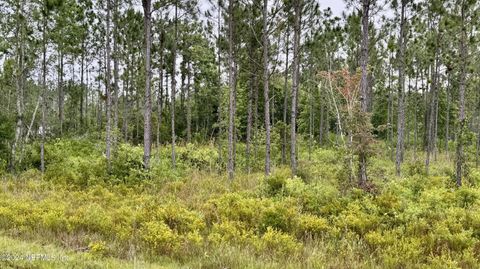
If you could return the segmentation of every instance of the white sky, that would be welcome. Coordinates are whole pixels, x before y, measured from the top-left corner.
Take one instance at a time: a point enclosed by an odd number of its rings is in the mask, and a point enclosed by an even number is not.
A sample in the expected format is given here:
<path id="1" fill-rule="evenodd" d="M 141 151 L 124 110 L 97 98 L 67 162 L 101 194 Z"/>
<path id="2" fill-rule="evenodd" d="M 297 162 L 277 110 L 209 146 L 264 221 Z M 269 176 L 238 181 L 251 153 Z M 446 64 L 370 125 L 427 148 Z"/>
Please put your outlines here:
<path id="1" fill-rule="evenodd" d="M 326 7 L 330 7 L 332 10 L 334 16 L 336 16 L 340 17 L 342 13 L 342 12 L 346 10 L 346 5 L 344 1 L 345 0 L 316 0 L 320 3 L 320 7 L 322 10 L 328 8 Z"/>

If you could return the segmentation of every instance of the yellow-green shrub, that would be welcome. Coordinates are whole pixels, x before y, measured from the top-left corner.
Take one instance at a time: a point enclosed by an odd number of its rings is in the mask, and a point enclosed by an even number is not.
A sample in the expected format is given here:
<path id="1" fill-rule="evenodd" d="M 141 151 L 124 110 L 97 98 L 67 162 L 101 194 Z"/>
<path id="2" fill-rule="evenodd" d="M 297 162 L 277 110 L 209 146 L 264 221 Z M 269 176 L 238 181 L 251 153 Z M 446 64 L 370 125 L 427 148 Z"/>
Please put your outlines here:
<path id="1" fill-rule="evenodd" d="M 274 229 L 270 227 L 268 227 L 266 232 L 262 236 L 256 246 L 258 250 L 268 253 L 273 253 L 283 255 L 295 255 L 301 248 L 301 244 L 295 240 L 295 238 L 290 235 Z"/>
<path id="2" fill-rule="evenodd" d="M 179 235 L 164 223 L 159 221 L 150 221 L 143 224 L 139 232 L 139 236 L 140 238 L 148 248 L 160 254 L 170 254 L 177 253 L 180 249 L 181 243 L 181 239 Z"/>
<path id="3" fill-rule="evenodd" d="M 261 219 L 260 223 L 259 228 L 261 232 L 265 231 L 269 227 L 270 227 L 280 231 L 287 232 L 292 232 L 296 224 L 296 220 L 299 213 L 299 210 L 296 205 L 294 200 L 288 199 L 281 202 L 275 202 L 258 211 L 258 214 L 261 214 Z"/>
<path id="4" fill-rule="evenodd" d="M 228 193 L 217 198 L 211 199 L 205 204 L 206 218 L 209 223 L 218 222 L 227 220 L 234 221 L 239 221 L 245 223 L 248 228 L 256 227 L 260 222 L 262 215 L 261 213 L 264 206 L 268 201 L 255 198 L 250 198 L 244 197 L 238 193 Z"/>
<path id="5" fill-rule="evenodd" d="M 317 237 L 330 231 L 331 229 L 327 220 L 323 218 L 308 214 L 304 215 L 303 214 L 298 217 L 297 234 L 302 237 L 306 237 L 310 238 L 313 237 Z"/>
<path id="6" fill-rule="evenodd" d="M 255 238 L 255 234 L 245 226 L 242 222 L 236 221 L 230 221 L 226 220 L 214 224 L 208 236 L 208 240 L 215 245 L 219 245 L 225 243 L 236 245 L 237 244 L 243 245 L 248 244 L 251 240 Z"/>

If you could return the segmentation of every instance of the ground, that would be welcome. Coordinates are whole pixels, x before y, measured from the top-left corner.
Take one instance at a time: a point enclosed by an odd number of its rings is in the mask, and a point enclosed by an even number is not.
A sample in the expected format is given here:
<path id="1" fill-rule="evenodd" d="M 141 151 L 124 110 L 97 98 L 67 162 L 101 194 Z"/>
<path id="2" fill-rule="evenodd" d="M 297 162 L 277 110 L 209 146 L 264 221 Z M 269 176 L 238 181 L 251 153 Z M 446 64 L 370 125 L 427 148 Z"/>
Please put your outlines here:
<path id="1" fill-rule="evenodd" d="M 237 172 L 232 183 L 226 178 L 216 145 L 184 145 L 178 147 L 177 169 L 171 169 L 168 145 L 156 150 L 150 173 L 141 168 L 142 148 L 125 144 L 117 146 L 111 170 L 107 172 L 101 142 L 85 138 L 55 140 L 47 145 L 47 171 L 43 175 L 33 168 L 15 174 L 3 173 L 0 191 L 0 267 L 5 268 L 478 268 L 480 252 L 480 171 L 470 162 L 465 186 L 456 189 L 453 177 L 453 160 L 440 151 L 428 177 L 424 172 L 421 153 L 414 160 L 412 151 L 407 152 L 401 178 L 394 175 L 394 165 L 380 142 L 376 146 L 378 151 L 369 161 L 370 189 L 358 189 L 348 176 L 348 155 L 341 149 L 315 147 L 310 155 L 302 143 L 298 176 L 292 177 L 289 169 L 274 158 L 274 173 L 266 178 L 262 173 L 262 151 L 253 163 L 254 173 L 246 174 L 243 145 L 239 145 Z M 24 167 L 34 167 L 38 162 L 35 144 L 26 155 Z"/>

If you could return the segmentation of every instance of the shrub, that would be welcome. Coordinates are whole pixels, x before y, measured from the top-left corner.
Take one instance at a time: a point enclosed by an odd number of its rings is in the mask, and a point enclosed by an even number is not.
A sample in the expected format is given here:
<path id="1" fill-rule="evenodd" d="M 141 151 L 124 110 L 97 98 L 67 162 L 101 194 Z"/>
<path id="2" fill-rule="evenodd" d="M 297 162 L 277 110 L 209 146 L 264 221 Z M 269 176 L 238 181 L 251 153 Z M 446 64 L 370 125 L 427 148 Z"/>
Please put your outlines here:
<path id="1" fill-rule="evenodd" d="M 323 218 L 308 214 L 306 215 L 300 215 L 298 218 L 297 234 L 301 237 L 306 237 L 310 238 L 313 237 L 317 237 L 328 232 L 331 229 L 327 220 Z"/>
<path id="2" fill-rule="evenodd" d="M 105 160 L 99 157 L 93 157 L 88 158 L 82 157 L 68 156 L 61 161 L 50 164 L 47 168 L 45 175 L 45 177 L 57 183 L 70 184 L 78 186 L 85 187 L 97 184 L 100 182 L 104 181 L 106 174 L 106 164 Z"/>
<path id="3" fill-rule="evenodd" d="M 105 235 L 109 235 L 113 233 L 112 227 L 114 227 L 111 216 L 106 210 L 99 205 L 94 203 L 90 203 L 79 207 L 70 211 L 66 214 L 70 215 L 69 220 L 70 230 L 77 231 L 81 231 L 96 232 Z"/>
<path id="4" fill-rule="evenodd" d="M 254 232 L 245 227 L 243 223 L 236 221 L 230 221 L 226 220 L 219 223 L 214 224 L 211 231 L 208 236 L 208 241 L 218 246 L 223 243 L 227 243 L 236 245 L 237 244 L 243 245 L 248 243 L 252 241 L 255 237 Z"/>
<path id="5" fill-rule="evenodd" d="M 186 148 L 179 151 L 179 159 L 184 162 L 189 166 L 194 167 L 198 169 L 206 169 L 210 170 L 210 171 L 214 169 L 218 158 L 218 152 L 213 145 L 207 146 L 203 146 L 191 144 L 187 144 Z"/>
<path id="6" fill-rule="evenodd" d="M 108 249 L 107 244 L 103 241 L 95 241 L 88 244 L 89 253 L 90 253 L 95 256 L 103 256 L 107 255 L 108 251 Z"/>
<path id="7" fill-rule="evenodd" d="M 287 179 L 289 178 L 291 173 L 288 169 L 277 169 L 273 174 L 269 176 L 266 176 L 264 181 L 265 183 L 265 187 L 267 195 L 272 196 L 274 196 L 283 193 L 283 191 L 287 183 Z"/>
<path id="8" fill-rule="evenodd" d="M 161 221 L 165 223 L 171 229 L 181 234 L 203 230 L 205 228 L 205 224 L 203 218 L 197 213 L 189 210 L 185 208 L 181 205 L 174 203 L 170 203 L 166 205 L 159 208 L 154 212 L 153 219 Z"/>
<path id="9" fill-rule="evenodd" d="M 145 244 L 148 248 L 160 254 L 172 254 L 178 252 L 180 248 L 181 243 L 181 239 L 178 234 L 168 227 L 165 223 L 157 221 L 151 221 L 143 224 L 139 232 L 139 237 Z"/>
<path id="10" fill-rule="evenodd" d="M 238 193 L 228 193 L 217 198 L 211 199 L 205 203 L 206 217 L 208 223 L 218 222 L 227 220 L 232 221 L 239 221 L 245 223 L 246 227 L 251 228 L 257 227 L 260 222 L 264 205 L 268 201 L 254 198 L 248 198 L 244 197 Z"/>
<path id="11" fill-rule="evenodd" d="M 397 242 L 398 238 L 393 232 L 385 231 L 386 232 L 378 231 L 369 231 L 369 232 L 365 234 L 364 239 L 367 244 L 374 249 L 380 248 L 384 248 L 385 246 L 392 245 L 396 240 Z"/>
<path id="12" fill-rule="evenodd" d="M 478 200 L 480 196 L 480 194 L 478 190 L 465 187 L 462 187 L 455 192 L 455 197 L 459 206 L 464 208 L 468 208 L 474 205 Z"/>
<path id="13" fill-rule="evenodd" d="M 266 231 L 261 238 L 260 242 L 258 242 L 257 247 L 259 250 L 268 253 L 274 253 L 280 255 L 294 255 L 301 249 L 301 244 L 298 242 L 291 236 L 289 234 L 283 233 L 268 226 L 267 231 Z"/>
<path id="14" fill-rule="evenodd" d="M 380 220 L 375 211 L 375 207 L 371 208 L 368 208 L 370 201 L 366 199 L 349 203 L 346 210 L 341 213 L 335 220 L 336 224 L 340 227 L 348 229 L 355 232 L 360 235 L 363 235 L 369 231 L 375 229 L 380 222 Z"/>
<path id="15" fill-rule="evenodd" d="M 421 246 L 421 238 L 400 238 L 399 240 L 395 240 L 392 244 L 389 244 L 383 247 L 379 255 L 381 260 L 382 268 L 411 268 L 413 263 L 421 263 L 424 257 L 425 257 L 424 250 Z"/>
<path id="16" fill-rule="evenodd" d="M 285 191 L 287 195 L 297 198 L 300 202 L 303 211 L 317 215 L 335 215 L 341 211 L 343 207 L 342 203 L 339 199 L 340 193 L 333 185 L 318 182 L 318 183 L 305 184 L 297 178 L 287 180 Z"/>
<path id="17" fill-rule="evenodd" d="M 137 182 L 145 177 L 143 166 L 143 149 L 139 146 L 132 146 L 128 144 L 119 144 L 114 153 L 111 163 L 111 175 L 115 176 L 116 178 L 124 181 L 132 183 Z"/>
<path id="18" fill-rule="evenodd" d="M 268 229 L 268 227 L 284 232 L 292 232 L 296 224 L 296 219 L 299 211 L 295 204 L 293 200 L 287 200 L 280 202 L 276 202 L 262 210 L 264 212 L 259 212 L 262 216 L 260 228 L 260 231 L 263 232 Z"/>

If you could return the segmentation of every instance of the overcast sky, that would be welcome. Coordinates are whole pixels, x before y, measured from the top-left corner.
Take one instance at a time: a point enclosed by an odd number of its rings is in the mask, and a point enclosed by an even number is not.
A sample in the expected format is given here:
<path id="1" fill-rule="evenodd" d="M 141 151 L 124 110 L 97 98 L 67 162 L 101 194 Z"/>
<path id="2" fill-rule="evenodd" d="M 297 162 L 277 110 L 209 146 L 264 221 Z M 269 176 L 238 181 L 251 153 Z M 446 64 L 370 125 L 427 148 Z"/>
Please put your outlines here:
<path id="1" fill-rule="evenodd" d="M 332 10 L 334 16 L 339 16 L 340 18 L 341 13 L 346 9 L 346 5 L 344 1 L 342 0 L 318 0 L 319 4 L 320 2 L 320 7 L 322 10 L 328 8 L 329 6 Z"/>

